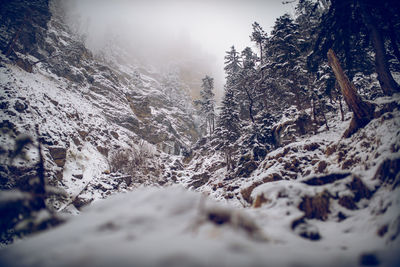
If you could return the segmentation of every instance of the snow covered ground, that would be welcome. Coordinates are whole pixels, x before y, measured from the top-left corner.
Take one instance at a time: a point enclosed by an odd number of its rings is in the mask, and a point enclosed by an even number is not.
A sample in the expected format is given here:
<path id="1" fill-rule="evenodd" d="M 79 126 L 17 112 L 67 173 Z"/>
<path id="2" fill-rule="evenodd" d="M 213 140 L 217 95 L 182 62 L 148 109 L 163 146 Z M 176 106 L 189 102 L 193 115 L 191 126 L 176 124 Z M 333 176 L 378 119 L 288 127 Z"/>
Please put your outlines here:
<path id="1" fill-rule="evenodd" d="M 162 189 L 150 188 L 142 189 L 112 197 L 107 200 L 97 202 L 80 215 L 73 218 L 66 224 L 56 229 L 35 236 L 12 246 L 8 249 L 0 252 L 0 263 L 5 266 L 162 266 L 357 266 L 360 262 L 360 258 L 377 257 L 381 262 L 384 258 L 383 266 L 395 266 L 399 261 L 394 249 L 387 249 L 376 252 L 377 247 L 384 247 L 384 242 L 371 243 L 370 233 L 357 221 L 350 221 L 339 228 L 333 223 L 328 226 L 330 235 L 320 242 L 312 242 L 299 238 L 284 226 L 289 218 L 276 213 L 257 211 L 246 212 L 240 209 L 235 209 L 204 198 L 198 193 L 190 192 L 177 186 Z M 368 256 L 373 248 L 374 256 Z M 348 235 L 342 235 L 343 231 L 347 231 Z"/>

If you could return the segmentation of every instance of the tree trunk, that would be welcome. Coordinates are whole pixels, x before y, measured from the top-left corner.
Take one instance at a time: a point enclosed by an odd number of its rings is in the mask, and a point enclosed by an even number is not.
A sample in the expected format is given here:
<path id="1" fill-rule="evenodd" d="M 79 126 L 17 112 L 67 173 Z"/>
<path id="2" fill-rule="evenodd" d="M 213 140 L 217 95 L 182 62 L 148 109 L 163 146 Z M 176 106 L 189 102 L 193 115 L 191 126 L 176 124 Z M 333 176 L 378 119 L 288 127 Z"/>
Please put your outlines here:
<path id="1" fill-rule="evenodd" d="M 15 34 L 11 40 L 10 41 L 5 50 L 5 56 L 8 57 L 12 52 L 16 43 L 16 41 L 17 41 L 22 30 L 22 26 Z"/>
<path id="2" fill-rule="evenodd" d="M 311 100 L 312 102 L 312 106 L 311 104 L 313 117 L 314 122 L 316 122 L 316 111 L 315 100 L 313 96 Z"/>
<path id="3" fill-rule="evenodd" d="M 392 24 L 389 24 L 389 35 L 390 37 L 393 50 L 393 52 L 395 56 L 396 57 L 398 62 L 400 63 L 400 53 L 399 48 L 397 44 L 397 40 L 395 31 Z"/>
<path id="4" fill-rule="evenodd" d="M 386 51 L 381 33 L 376 26 L 377 22 L 375 21 L 373 16 L 366 6 L 360 1 L 360 5 L 362 8 L 362 14 L 364 22 L 370 34 L 375 53 L 375 69 L 378 75 L 378 80 L 380 84 L 382 90 L 385 95 L 392 95 L 393 93 L 400 92 L 400 88 L 393 78 L 391 73 L 389 69 L 389 65 L 387 59 Z"/>
<path id="5" fill-rule="evenodd" d="M 343 96 L 345 101 L 353 112 L 354 123 L 350 124 L 355 128 L 349 131 L 346 137 L 349 137 L 353 133 L 359 128 L 364 126 L 372 119 L 374 110 L 375 107 L 371 104 L 363 101 L 357 92 L 355 87 L 349 80 L 347 76 L 344 72 L 336 55 L 332 49 L 329 49 L 328 54 L 328 61 L 335 75 L 336 79 L 339 84 Z"/>
<path id="6" fill-rule="evenodd" d="M 341 121 L 344 121 L 344 112 L 341 98 L 339 97 L 341 96 L 338 96 L 339 104 L 339 106 L 341 114 Z"/>
<path id="7" fill-rule="evenodd" d="M 245 90 L 247 97 L 249 101 L 249 105 L 248 108 L 249 112 L 249 116 L 253 124 L 255 123 L 255 122 L 253 114 L 253 109 L 254 101 L 248 89 L 247 85 L 244 85 L 243 87 Z"/>
<path id="8" fill-rule="evenodd" d="M 212 132 L 212 125 L 211 118 L 208 119 L 209 129 L 209 135 L 211 138 Z"/>
<path id="9" fill-rule="evenodd" d="M 324 122 L 326 126 L 328 131 L 330 130 L 326 116 L 324 111 L 322 108 L 322 112 L 321 110 L 322 114 L 323 117 L 324 121 Z"/>
<path id="10" fill-rule="evenodd" d="M 393 52 L 399 63 L 400 63 L 400 51 L 398 45 L 397 46 L 398 41 L 396 35 L 396 31 L 393 25 L 395 23 L 392 19 L 397 11 L 395 11 L 387 9 L 391 7 L 383 5 L 380 9 L 380 13 L 384 15 L 382 17 L 388 27 L 388 32 L 391 43 L 393 50 Z"/>
<path id="11" fill-rule="evenodd" d="M 225 152 L 226 159 L 227 171 L 231 170 L 230 169 L 230 153 L 228 149 L 226 149 Z"/>
<path id="12" fill-rule="evenodd" d="M 341 114 L 341 121 L 344 121 L 344 112 L 342 102 L 342 100 L 339 94 L 340 89 L 339 86 L 338 82 L 336 80 L 335 85 L 335 91 L 337 92 L 336 95 L 336 100 L 338 100 L 339 104 L 339 106 Z"/>

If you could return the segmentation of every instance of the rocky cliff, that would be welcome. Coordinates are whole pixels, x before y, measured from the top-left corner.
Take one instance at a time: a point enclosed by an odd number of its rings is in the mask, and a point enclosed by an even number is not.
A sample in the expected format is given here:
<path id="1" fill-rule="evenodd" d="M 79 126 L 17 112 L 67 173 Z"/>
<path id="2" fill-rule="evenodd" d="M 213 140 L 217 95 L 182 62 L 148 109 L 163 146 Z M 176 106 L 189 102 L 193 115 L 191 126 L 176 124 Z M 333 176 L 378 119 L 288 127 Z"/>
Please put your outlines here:
<path id="1" fill-rule="evenodd" d="M 2 190 L 21 186 L 35 176 L 35 169 L 38 161 L 37 140 L 42 142 L 46 177 L 50 184 L 65 189 L 73 201 L 83 190 L 93 186 L 100 189 L 93 190 L 104 196 L 118 190 L 122 176 L 129 180 L 123 186 L 130 186 L 133 181 L 164 183 L 169 180 L 170 173 L 163 171 L 166 167 L 159 158 L 184 153 L 190 145 L 200 137 L 195 121 L 195 113 L 186 85 L 179 80 L 179 70 L 163 73 L 126 63 L 121 65 L 117 59 L 100 57 L 92 54 L 84 45 L 80 38 L 72 33 L 63 20 L 64 13 L 58 1 L 5 1 L 2 5 L 0 17 L 1 31 L 0 47 L 2 50 L 0 75 L 1 99 L 1 127 L 2 131 L 1 146 L 2 165 L 0 172 Z M 27 157 L 10 161 L 9 157 L 13 152 L 16 141 L 22 134 L 29 135 L 34 140 L 34 144 L 26 148 Z M 130 151 L 124 160 L 130 162 L 130 171 L 122 171 L 123 162 L 118 162 L 117 158 L 122 157 L 120 152 L 125 150 Z M 145 164 L 134 163 L 132 156 L 135 152 L 136 157 L 147 157 Z M 117 57 L 124 58 L 124 53 L 120 52 Z M 77 206 L 82 205 L 82 201 L 77 201 Z M 94 198 L 90 195 L 86 202 Z M 55 204 L 59 209 L 61 204 Z"/>

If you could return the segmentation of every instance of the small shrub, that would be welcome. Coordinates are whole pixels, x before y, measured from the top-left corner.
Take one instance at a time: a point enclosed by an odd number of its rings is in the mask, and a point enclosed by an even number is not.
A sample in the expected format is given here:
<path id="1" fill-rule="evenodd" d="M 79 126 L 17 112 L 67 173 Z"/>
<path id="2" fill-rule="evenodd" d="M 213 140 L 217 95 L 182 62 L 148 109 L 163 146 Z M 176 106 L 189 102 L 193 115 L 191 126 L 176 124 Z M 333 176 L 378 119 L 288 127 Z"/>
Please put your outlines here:
<path id="1" fill-rule="evenodd" d="M 123 149 L 116 151 L 110 153 L 109 160 L 110 172 L 119 172 L 123 174 L 131 176 L 134 181 L 142 182 L 149 179 L 148 176 L 149 173 L 160 174 L 159 168 L 161 168 L 157 162 L 154 157 L 155 153 L 154 149 L 146 142 L 143 141 L 138 144 L 134 145 L 130 148 Z M 156 174 L 153 178 L 158 178 Z"/>
<path id="2" fill-rule="evenodd" d="M 109 163 L 111 172 L 124 172 L 124 171 L 126 168 L 130 159 L 130 151 L 128 150 L 117 150 L 119 151 L 115 152 L 111 155 Z"/>

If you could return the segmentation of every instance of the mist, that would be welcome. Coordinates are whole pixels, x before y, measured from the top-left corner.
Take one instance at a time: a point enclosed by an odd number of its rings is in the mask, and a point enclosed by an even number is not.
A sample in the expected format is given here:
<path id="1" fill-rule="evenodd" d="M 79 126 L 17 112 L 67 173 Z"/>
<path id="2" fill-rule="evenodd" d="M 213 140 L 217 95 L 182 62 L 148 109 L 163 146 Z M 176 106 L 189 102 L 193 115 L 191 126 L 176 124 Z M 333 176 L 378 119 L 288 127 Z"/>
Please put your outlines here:
<path id="1" fill-rule="evenodd" d="M 172 64 L 180 70 L 182 80 L 190 86 L 192 96 L 196 98 L 200 89 L 201 79 L 206 75 L 214 76 L 217 99 L 221 97 L 223 90 L 224 78 L 223 65 L 225 52 L 234 44 L 240 52 L 245 46 L 252 46 L 249 38 L 252 22 L 259 20 L 268 32 L 277 16 L 284 14 L 284 10 L 291 7 L 281 5 L 280 0 L 264 1 L 255 0 L 249 1 L 227 0 L 213 1 L 153 0 L 117 0 L 113 1 L 99 0 L 69 0 L 62 1 L 66 14 L 67 22 L 72 30 L 82 37 L 87 47 L 96 54 L 109 54 L 118 56 L 128 62 L 153 68 L 162 71 L 168 69 Z"/>

